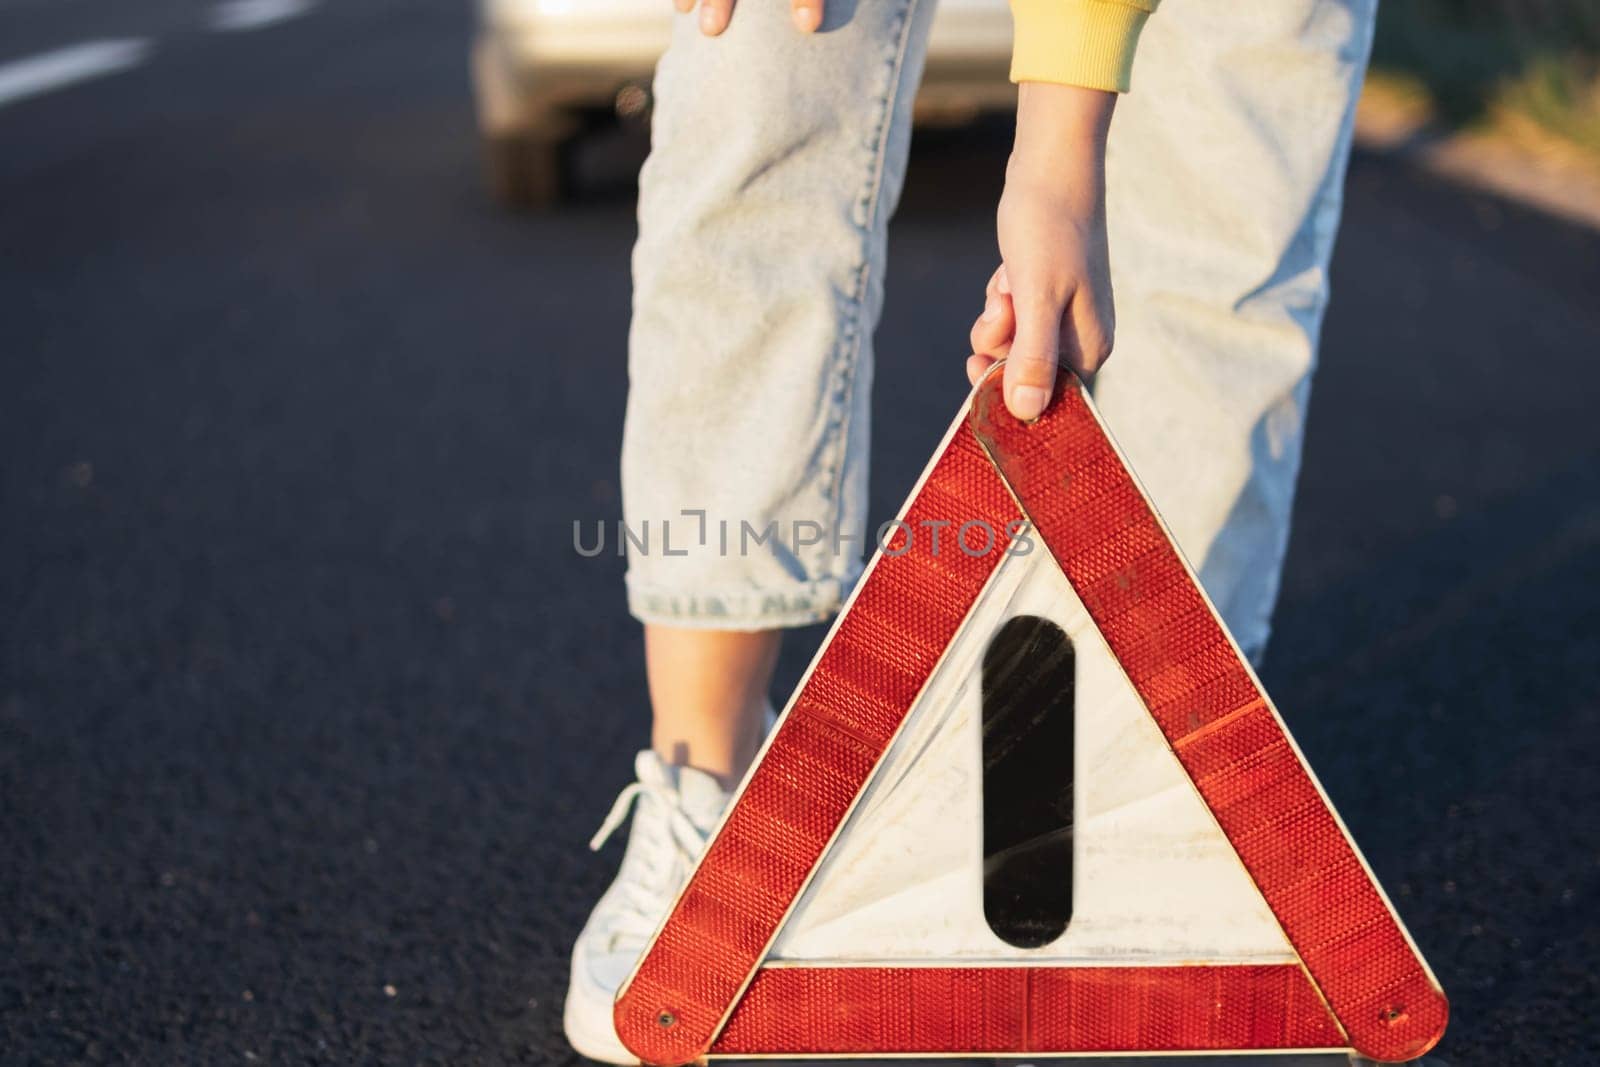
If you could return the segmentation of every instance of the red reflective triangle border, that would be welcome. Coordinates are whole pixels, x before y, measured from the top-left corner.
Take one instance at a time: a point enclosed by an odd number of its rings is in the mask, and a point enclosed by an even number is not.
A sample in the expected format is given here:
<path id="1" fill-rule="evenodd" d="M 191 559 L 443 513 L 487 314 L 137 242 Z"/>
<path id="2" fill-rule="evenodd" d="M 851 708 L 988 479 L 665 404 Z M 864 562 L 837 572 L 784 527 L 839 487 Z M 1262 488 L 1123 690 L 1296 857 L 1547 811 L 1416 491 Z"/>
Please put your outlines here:
<path id="1" fill-rule="evenodd" d="M 788 1056 L 875 1054 L 967 1055 L 1067 1052 L 1189 1052 L 1258 1049 L 1341 1049 L 1348 1043 L 1302 968 L 1292 964 L 1265 965 L 992 967 L 976 966 L 854 967 L 762 966 L 709 1051 L 712 1055 L 745 1056 L 778 1052 Z"/>
<path id="2" fill-rule="evenodd" d="M 983 382 L 899 517 L 903 525 L 875 558 L 672 910 L 616 1000 L 614 1018 L 620 1039 L 645 1063 L 678 1064 L 713 1055 L 1152 1051 L 1349 1047 L 1380 1062 L 1411 1060 L 1437 1043 L 1448 1016 L 1444 998 L 1267 699 L 1072 375 L 1062 374 L 1052 408 L 1030 425 L 1005 412 L 997 374 Z M 862 967 L 762 966 L 764 955 L 1004 553 L 1002 544 L 982 552 L 989 531 L 1013 534 L 1024 513 L 1067 577 L 1305 964 L 1172 967 Z M 944 545 L 915 534 L 943 521 Z M 951 551 L 960 536 L 971 551 Z"/>

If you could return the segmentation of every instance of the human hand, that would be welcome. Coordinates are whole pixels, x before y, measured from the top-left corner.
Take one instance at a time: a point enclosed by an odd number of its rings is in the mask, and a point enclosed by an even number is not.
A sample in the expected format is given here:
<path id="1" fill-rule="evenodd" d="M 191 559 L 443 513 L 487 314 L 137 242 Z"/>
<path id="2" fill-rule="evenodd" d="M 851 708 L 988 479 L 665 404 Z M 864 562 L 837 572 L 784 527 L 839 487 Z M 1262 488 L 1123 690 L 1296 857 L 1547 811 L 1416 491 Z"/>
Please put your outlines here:
<path id="1" fill-rule="evenodd" d="M 702 32 L 709 36 L 718 36 L 726 29 L 732 16 L 735 0 L 674 0 L 675 8 L 682 13 L 689 13 L 698 3 L 700 8 L 699 25 Z M 825 0 L 791 0 L 791 19 L 801 32 L 810 33 L 816 31 L 821 25 Z"/>
<path id="2" fill-rule="evenodd" d="M 1058 365 L 1063 363 L 1082 376 L 1091 376 L 1110 355 L 1115 332 L 1105 219 L 1104 150 L 1115 94 L 1050 83 L 1023 83 L 1019 88 L 1017 133 L 997 214 L 997 231 L 1002 263 L 988 283 L 984 312 L 971 329 L 972 354 L 967 361 L 968 378 L 974 383 L 998 360 L 1005 359 L 1004 392 L 1007 408 L 1019 419 L 1035 419 L 1049 403 Z"/>

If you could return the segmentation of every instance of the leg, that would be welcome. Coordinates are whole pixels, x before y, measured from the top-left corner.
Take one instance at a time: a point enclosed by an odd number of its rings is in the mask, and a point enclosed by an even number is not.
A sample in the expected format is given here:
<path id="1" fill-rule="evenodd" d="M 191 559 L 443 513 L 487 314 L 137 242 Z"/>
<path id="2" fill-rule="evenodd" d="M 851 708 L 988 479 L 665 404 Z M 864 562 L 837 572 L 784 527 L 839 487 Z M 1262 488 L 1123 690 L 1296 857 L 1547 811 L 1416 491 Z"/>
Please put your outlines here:
<path id="1" fill-rule="evenodd" d="M 1145 29 L 1134 73 L 1134 91 L 1119 104 L 1108 147 L 1108 219 L 1118 316 L 1117 353 L 1095 385 L 1100 408 L 1244 651 L 1257 661 L 1265 647 L 1286 541 L 1317 339 L 1328 294 L 1327 269 L 1338 219 L 1354 108 L 1370 44 L 1376 0 L 1166 0 Z"/>
<path id="2" fill-rule="evenodd" d="M 575 945 L 563 1025 L 573 1046 L 593 1059 L 634 1062 L 612 1029 L 614 994 L 669 906 L 751 756 L 782 627 L 815 622 L 834 612 L 859 572 L 864 525 L 870 337 L 881 304 L 886 220 L 898 195 L 909 136 L 910 110 L 932 11 L 930 0 L 834 0 L 820 33 L 806 37 L 793 30 L 786 4 L 742 3 L 723 37 L 706 40 L 684 16 L 658 72 L 652 153 L 641 175 L 629 400 L 622 458 L 625 519 L 632 534 L 628 579 L 630 610 L 645 623 L 654 724 L 651 748 L 635 757 L 637 781 L 624 790 L 596 841 L 603 839 L 638 799 L 618 878 L 598 902 Z"/>
<path id="3" fill-rule="evenodd" d="M 742 4 L 722 38 L 703 38 L 690 19 L 679 19 L 671 49 L 658 68 L 652 153 L 641 175 L 629 400 L 622 461 L 625 516 L 631 531 L 655 530 L 655 544 L 635 538 L 627 575 L 630 608 L 646 625 L 656 750 L 668 759 L 737 780 L 752 756 L 781 628 L 819 621 L 835 612 L 859 572 L 864 530 L 871 338 L 881 305 L 886 223 L 899 192 L 909 140 L 909 117 L 932 9 L 930 0 L 892 0 L 858 5 L 840 0 L 815 36 L 797 34 L 784 6 Z"/>
<path id="4" fill-rule="evenodd" d="M 762 718 L 781 641 L 782 630 L 720 631 L 648 625 L 644 628 L 647 668 L 654 719 L 651 745 L 673 765 L 692 766 L 713 776 L 725 790 L 736 784 L 760 747 L 764 734 Z"/>

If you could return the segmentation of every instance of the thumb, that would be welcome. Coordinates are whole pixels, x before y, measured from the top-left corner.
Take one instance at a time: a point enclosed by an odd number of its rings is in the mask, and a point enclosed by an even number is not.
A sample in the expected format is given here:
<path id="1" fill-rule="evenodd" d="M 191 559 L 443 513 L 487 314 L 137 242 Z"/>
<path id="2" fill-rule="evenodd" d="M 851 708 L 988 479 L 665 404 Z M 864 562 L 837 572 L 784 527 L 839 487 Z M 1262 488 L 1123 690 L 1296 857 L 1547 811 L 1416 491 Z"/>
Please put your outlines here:
<path id="1" fill-rule="evenodd" d="M 1032 289 L 1014 286 L 1013 297 L 1017 327 L 1004 370 L 1004 393 L 1008 410 L 1018 419 L 1033 420 L 1041 414 L 1051 399 L 1058 365 L 1062 316 L 1071 294 L 1057 298 Z"/>

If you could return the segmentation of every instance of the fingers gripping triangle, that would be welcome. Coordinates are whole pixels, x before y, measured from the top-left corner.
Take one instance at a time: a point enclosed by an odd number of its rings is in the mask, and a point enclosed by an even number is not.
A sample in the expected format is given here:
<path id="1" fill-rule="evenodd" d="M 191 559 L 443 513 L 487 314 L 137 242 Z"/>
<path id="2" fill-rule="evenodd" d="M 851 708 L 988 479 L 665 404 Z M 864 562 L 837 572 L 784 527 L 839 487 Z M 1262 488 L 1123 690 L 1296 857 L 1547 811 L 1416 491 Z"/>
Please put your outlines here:
<path id="1" fill-rule="evenodd" d="M 1388 1063 L 1417 1058 L 1438 1042 L 1448 1017 L 1446 999 L 1287 731 L 1074 377 L 1063 373 L 1052 408 L 1030 425 L 1009 416 L 992 373 L 952 427 L 899 517 L 901 524 L 872 562 L 651 944 L 618 995 L 614 1021 L 623 1043 L 646 1063 L 681 1065 L 708 1055 L 969 1054 L 1344 1049 Z M 977 619 L 1012 540 L 1030 536 L 1042 543 L 1139 706 L 1193 790 L 1281 937 L 1282 956 L 1170 961 L 1137 952 L 1066 961 L 1049 949 L 869 961 L 774 959 L 773 952 L 806 892 L 824 890 L 830 851 L 958 637 Z M 946 522 L 943 551 L 919 531 Z"/>

